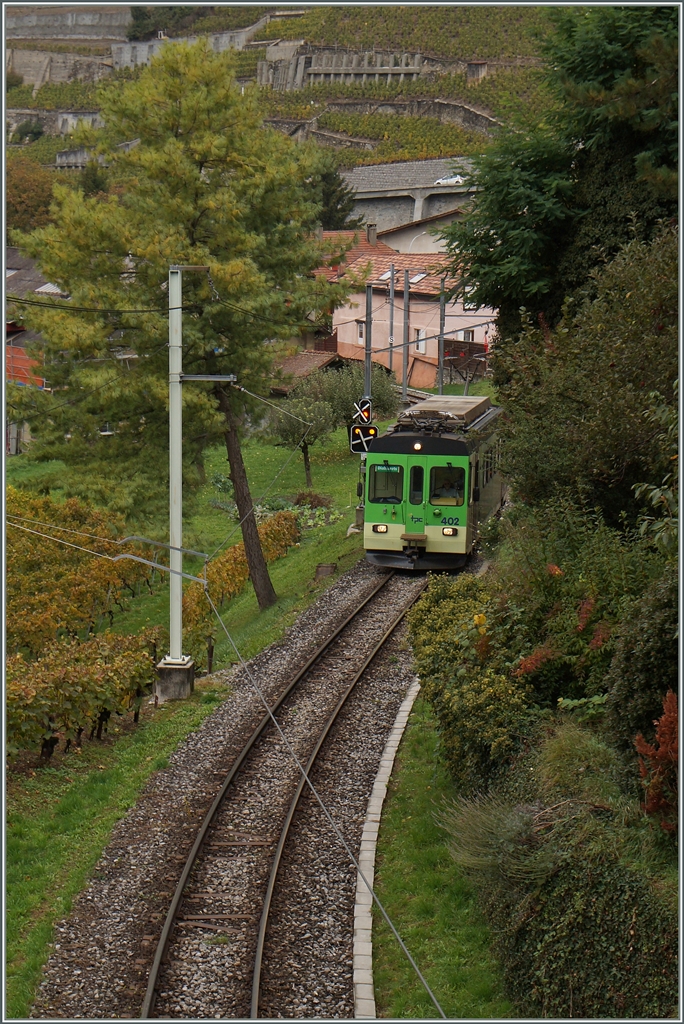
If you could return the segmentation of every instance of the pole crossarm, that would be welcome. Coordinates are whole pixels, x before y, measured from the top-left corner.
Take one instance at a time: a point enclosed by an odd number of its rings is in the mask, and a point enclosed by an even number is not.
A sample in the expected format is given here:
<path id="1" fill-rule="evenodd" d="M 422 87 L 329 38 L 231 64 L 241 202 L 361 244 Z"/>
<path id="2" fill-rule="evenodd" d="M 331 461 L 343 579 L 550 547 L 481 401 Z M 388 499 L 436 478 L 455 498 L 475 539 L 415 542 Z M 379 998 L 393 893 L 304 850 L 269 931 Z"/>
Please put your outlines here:
<path id="1" fill-rule="evenodd" d="M 233 383 L 237 381 L 236 375 L 232 374 L 187 374 L 179 373 L 179 379 L 181 382 L 190 381 L 204 381 L 227 382 Z"/>

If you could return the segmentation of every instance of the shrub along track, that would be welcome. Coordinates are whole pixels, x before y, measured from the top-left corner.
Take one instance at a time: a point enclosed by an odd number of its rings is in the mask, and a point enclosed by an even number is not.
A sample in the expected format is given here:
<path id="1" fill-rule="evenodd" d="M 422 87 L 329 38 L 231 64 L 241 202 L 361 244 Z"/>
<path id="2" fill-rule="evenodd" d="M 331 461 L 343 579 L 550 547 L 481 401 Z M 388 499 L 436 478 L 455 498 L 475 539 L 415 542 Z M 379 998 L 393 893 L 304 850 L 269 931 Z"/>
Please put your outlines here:
<path id="1" fill-rule="evenodd" d="M 216 674 L 229 680 L 235 691 L 174 754 L 169 767 L 155 776 L 132 811 L 119 823 L 87 889 L 80 896 L 69 919 L 58 925 L 55 948 L 31 1016 L 35 1018 L 138 1018 L 159 935 L 188 853 L 228 771 L 264 712 L 245 671 Z M 381 655 L 364 677 L 367 696 L 349 704 L 341 714 L 357 724 L 349 727 L 356 744 L 346 748 L 350 736 L 323 756 L 337 782 L 320 782 L 346 839 L 358 847 L 367 799 L 386 738 L 411 677 L 410 658 L 393 639 L 394 655 Z M 314 874 L 312 903 L 320 902 L 320 887 L 330 883 L 332 913 L 319 919 L 330 943 L 309 943 L 305 957 L 298 942 L 294 973 L 285 986 L 298 1009 L 314 1006 L 318 1016 L 352 1016 L 351 946 L 355 876 L 328 825 L 324 834 L 322 823 L 310 825 L 322 837 L 303 872 Z M 250 667 L 271 704 L 283 689 L 283 679 L 289 679 L 386 574 L 360 562 L 304 613 L 282 641 L 255 658 Z M 234 937 L 227 931 L 248 921 L 215 920 L 211 929 L 195 927 L 203 910 L 201 893 L 218 888 L 211 876 L 202 878 L 202 862 L 196 868 L 198 884 L 181 912 L 188 920 L 177 929 L 186 934 L 183 969 L 209 961 L 215 951 L 222 963 L 219 981 L 210 981 L 204 996 L 221 1001 L 212 1011 L 199 1002 L 195 1008 L 187 978 L 177 1000 L 155 1010 L 175 1017 L 233 1015 L 226 1004 L 226 954 Z M 264 888 L 267 874 L 250 855 L 264 847 L 217 847 L 232 870 L 252 864 L 252 878 Z M 256 840 L 261 835 L 245 800 L 233 801 L 237 819 L 218 822 L 219 829 L 245 833 L 239 839 Z M 317 976 L 305 968 L 310 960 L 335 961 L 336 972 L 331 992 L 317 990 Z M 265 967 L 266 998 L 285 1004 L 282 978 L 272 985 L 273 963 L 283 964 L 280 952 L 272 960 L 267 941 Z M 251 974 L 241 955 L 231 970 L 243 998 L 251 986 Z M 423 580 L 399 578 L 392 582 L 409 605 Z M 254 812 L 261 807 L 260 779 L 241 783 L 244 797 L 251 788 Z M 310 730 L 296 726 L 297 713 L 291 708 L 286 714 L 294 725 L 294 738 L 299 744 Z M 296 786 L 298 772 L 279 750 L 280 763 Z M 383 613 L 376 616 L 378 633 L 392 612 L 387 601 Z M 259 908 L 255 903 L 236 912 L 259 917 Z M 329 689 L 334 679 L 329 671 L 323 689 Z M 363 721 L 376 723 L 372 729 L 358 727 Z M 286 879 L 291 870 L 289 858 L 282 873 Z M 328 920 L 338 914 L 334 928 Z M 333 730 L 348 728 L 338 723 Z"/>
<path id="2" fill-rule="evenodd" d="M 259 1017 L 260 970 L 272 896 L 291 822 L 305 784 L 291 752 L 310 769 L 351 693 L 364 702 L 364 671 L 424 586 L 424 579 L 405 579 L 389 573 L 289 684 L 274 710 L 282 736 L 267 715 L 232 769 L 202 827 L 186 865 L 162 933 L 146 995 L 143 1016 L 246 1017 Z M 319 933 L 321 913 L 328 910 L 312 901 L 297 924 L 299 935 Z M 358 736 L 337 729 L 336 742 L 344 747 L 358 743 Z M 328 825 L 315 848 L 339 842 Z M 336 971 L 349 967 L 350 950 L 333 966 Z M 327 989 L 325 977 L 310 978 L 312 989 Z M 278 974 L 288 980 L 291 971 L 278 959 Z M 206 949 L 212 933 L 221 939 Z M 205 951 L 198 957 L 198 945 L 205 942 Z M 359 836 L 351 843 L 358 850 Z M 282 988 L 275 1004 L 282 1002 Z M 369 712 L 371 730 L 376 727 Z"/>

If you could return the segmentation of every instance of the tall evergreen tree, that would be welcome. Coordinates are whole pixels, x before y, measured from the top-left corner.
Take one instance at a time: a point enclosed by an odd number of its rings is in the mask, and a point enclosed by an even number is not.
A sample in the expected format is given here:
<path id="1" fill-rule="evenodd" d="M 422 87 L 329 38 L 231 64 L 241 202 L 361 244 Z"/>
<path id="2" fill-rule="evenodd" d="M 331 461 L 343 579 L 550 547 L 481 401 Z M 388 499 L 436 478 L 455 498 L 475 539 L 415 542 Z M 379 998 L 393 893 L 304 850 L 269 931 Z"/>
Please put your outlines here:
<path id="1" fill-rule="evenodd" d="M 280 134 L 263 128 L 252 98 L 235 85 L 230 54 L 216 54 L 204 43 L 166 47 L 135 81 L 102 90 L 101 111 L 108 130 L 96 151 L 104 154 L 109 165 L 109 192 L 90 196 L 57 185 L 52 224 L 21 239 L 26 251 L 37 259 L 44 274 L 72 297 L 70 302 L 29 308 L 25 319 L 43 333 L 42 357 L 53 394 L 14 390 L 10 398 L 16 415 L 28 420 L 34 435 L 33 458 L 63 458 L 70 470 L 70 491 L 99 501 L 132 515 L 159 506 L 168 485 L 168 273 L 170 265 L 207 265 L 210 272 L 186 274 L 183 284 L 183 372 L 237 375 L 241 386 L 256 394 L 267 387 L 274 339 L 292 337 L 311 311 L 327 310 L 346 290 L 312 276 L 322 257 L 313 233 L 321 211 L 309 186 L 315 169 L 309 156 Z M 224 437 L 252 579 L 261 608 L 276 600 L 260 547 L 239 441 L 240 430 L 258 405 L 243 392 L 222 384 L 187 383 L 183 390 L 185 483 L 198 479 L 203 447 Z M 136 141 L 135 146 L 117 148 L 111 141 Z"/>

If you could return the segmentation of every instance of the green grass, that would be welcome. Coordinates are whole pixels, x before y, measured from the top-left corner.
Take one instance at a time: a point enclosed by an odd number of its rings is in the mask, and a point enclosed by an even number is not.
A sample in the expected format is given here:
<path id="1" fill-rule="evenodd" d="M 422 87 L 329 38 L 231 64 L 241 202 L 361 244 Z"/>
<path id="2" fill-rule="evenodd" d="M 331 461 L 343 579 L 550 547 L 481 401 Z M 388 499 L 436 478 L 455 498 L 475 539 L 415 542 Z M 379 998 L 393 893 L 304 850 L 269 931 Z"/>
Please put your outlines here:
<path id="1" fill-rule="evenodd" d="M 478 908 L 474 889 L 463 877 L 447 852 L 445 833 L 434 822 L 443 800 L 453 796 L 453 788 L 437 757 L 437 733 L 427 704 L 418 698 L 403 738 L 384 809 L 379 837 L 375 886 L 379 897 L 448 1018 L 485 1019 L 514 1017 L 513 1008 L 503 993 L 500 970 L 491 953 L 489 931 Z M 378 1017 L 400 1019 L 436 1019 L 437 1011 L 383 919 L 374 907 L 373 944 L 373 967 Z"/>
<path id="2" fill-rule="evenodd" d="M 82 890 L 116 823 L 134 803 L 152 772 L 165 766 L 176 745 L 205 718 L 228 689 L 200 682 L 195 693 L 187 701 L 164 704 L 153 717 L 119 739 L 115 720 L 108 740 L 84 744 L 82 754 L 72 753 L 27 773 L 8 771 L 6 853 L 6 885 L 7 1012 L 10 1019 L 27 1017 L 43 964 L 49 955 L 54 923 L 69 912 L 74 897 Z"/>

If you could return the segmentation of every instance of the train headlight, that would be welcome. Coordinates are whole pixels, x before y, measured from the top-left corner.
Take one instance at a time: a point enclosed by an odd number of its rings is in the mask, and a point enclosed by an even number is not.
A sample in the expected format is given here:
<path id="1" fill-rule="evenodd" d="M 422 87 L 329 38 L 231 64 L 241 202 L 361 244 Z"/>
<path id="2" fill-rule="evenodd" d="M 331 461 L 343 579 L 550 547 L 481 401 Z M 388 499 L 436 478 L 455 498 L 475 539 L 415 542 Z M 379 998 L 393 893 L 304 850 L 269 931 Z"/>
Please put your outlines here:
<path id="1" fill-rule="evenodd" d="M 442 529 L 442 534 L 449 537 L 456 536 L 458 532 L 455 527 L 446 527 Z"/>
<path id="2" fill-rule="evenodd" d="M 380 523 L 382 524 L 374 524 L 372 528 L 373 532 L 380 533 L 387 533 L 388 529 L 387 524 Z"/>
<path id="3" fill-rule="evenodd" d="M 413 447 L 415 451 L 419 451 L 422 450 L 422 444 L 420 443 L 415 443 L 413 446 Z"/>

